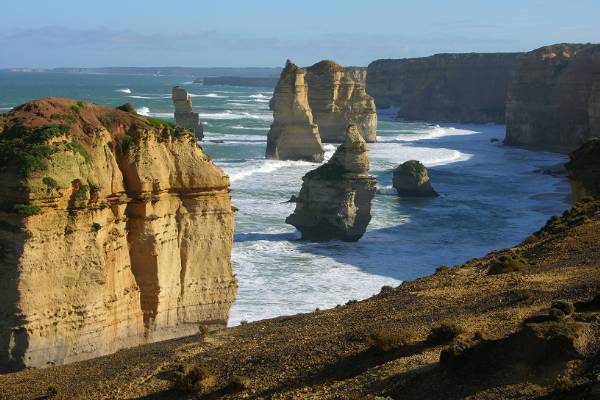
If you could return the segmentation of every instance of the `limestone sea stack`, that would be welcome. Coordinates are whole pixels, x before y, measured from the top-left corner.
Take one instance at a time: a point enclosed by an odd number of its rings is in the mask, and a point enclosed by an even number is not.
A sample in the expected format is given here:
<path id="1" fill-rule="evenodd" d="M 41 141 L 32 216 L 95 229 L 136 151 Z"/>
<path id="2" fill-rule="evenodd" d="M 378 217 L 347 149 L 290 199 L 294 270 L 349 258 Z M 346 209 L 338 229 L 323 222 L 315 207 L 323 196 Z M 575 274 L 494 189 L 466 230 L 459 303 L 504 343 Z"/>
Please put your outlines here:
<path id="1" fill-rule="evenodd" d="M 466 53 L 464 54 L 439 54 L 428 57 L 403 59 L 387 59 L 373 61 L 368 67 L 366 88 L 368 93 L 374 97 L 377 107 L 383 109 L 391 107 L 399 108 L 398 117 L 407 120 L 477 123 L 504 123 L 507 90 L 518 58 L 521 53 Z"/>
<path id="2" fill-rule="evenodd" d="M 327 163 L 308 173 L 303 178 L 303 185 L 297 198 L 295 212 L 286 218 L 286 223 L 293 225 L 301 232 L 303 240 L 323 241 L 332 240 L 357 241 L 363 236 L 371 218 L 371 203 L 376 190 L 376 179 L 368 174 L 369 168 L 368 151 L 366 143 L 355 124 L 350 124 L 347 129 L 345 140 L 338 148 L 332 157 Z"/>
<path id="3" fill-rule="evenodd" d="M 434 197 L 438 196 L 437 192 L 432 188 L 426 167 L 420 162 L 416 160 L 411 160 L 405 162 L 397 167 L 393 172 L 393 186 L 397 191 L 398 195 L 405 197 Z"/>
<path id="4" fill-rule="evenodd" d="M 306 72 L 299 68 L 288 60 L 274 92 L 274 121 L 268 134 L 267 141 L 266 157 L 281 160 L 302 160 L 314 162 L 322 162 L 324 157 L 324 151 L 322 147 L 318 127 L 313 122 L 313 117 L 308 101 L 307 89 L 304 78 Z"/>
<path id="5" fill-rule="evenodd" d="M 570 153 L 570 162 L 566 164 L 567 169 L 569 174 L 569 178 L 572 191 L 573 202 L 575 203 L 586 198 L 600 198 L 600 138 L 595 138 L 586 143 L 578 149 Z"/>
<path id="6" fill-rule="evenodd" d="M 175 107 L 175 111 L 174 115 L 177 126 L 191 130 L 195 135 L 198 141 L 203 139 L 203 126 L 200 120 L 198 113 L 194 112 L 193 113 L 191 96 L 187 92 L 185 89 L 179 86 L 175 86 L 172 90 L 172 99 Z"/>
<path id="7" fill-rule="evenodd" d="M 572 44 L 558 44 L 543 47 L 523 55 L 520 59 L 508 95 L 506 115 L 506 144 L 511 145 L 528 146 L 564 152 L 575 150 L 592 137 L 600 136 L 600 45 Z"/>
<path id="8" fill-rule="evenodd" d="M 364 75 L 367 73 L 353 67 L 349 71 L 332 61 L 325 60 L 307 68 L 306 80 L 308 85 L 308 98 L 315 122 L 319 127 L 322 143 L 340 143 L 344 141 L 347 126 L 351 123 L 356 124 L 361 135 L 366 142 L 376 142 L 377 116 L 374 99 L 365 92 Z"/>
<path id="9" fill-rule="evenodd" d="M 61 98 L 45 98 L 18 106 L 0 119 L 0 276 L 0 366 L 9 368 L 40 367 L 71 362 L 108 354 L 126 347 L 197 333 L 201 325 L 224 327 L 238 287 L 230 263 L 234 220 L 228 178 L 205 154 L 190 131 L 128 112 Z"/>

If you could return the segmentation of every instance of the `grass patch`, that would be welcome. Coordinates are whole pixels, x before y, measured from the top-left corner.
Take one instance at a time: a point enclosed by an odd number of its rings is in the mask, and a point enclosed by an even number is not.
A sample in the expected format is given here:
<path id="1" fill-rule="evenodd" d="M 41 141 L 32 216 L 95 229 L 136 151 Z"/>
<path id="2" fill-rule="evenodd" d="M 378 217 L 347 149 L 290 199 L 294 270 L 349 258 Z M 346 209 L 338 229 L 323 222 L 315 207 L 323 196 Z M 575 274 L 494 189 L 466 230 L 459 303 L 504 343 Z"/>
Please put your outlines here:
<path id="1" fill-rule="evenodd" d="M 206 367 L 202 366 L 188 365 L 180 365 L 173 375 L 172 381 L 174 389 L 187 393 L 201 393 L 206 391 L 214 385 L 216 379 L 215 378 Z"/>
<path id="2" fill-rule="evenodd" d="M 79 115 L 80 111 L 80 107 L 77 105 L 73 105 L 69 108 L 76 114 Z"/>
<path id="3" fill-rule="evenodd" d="M 49 189 L 60 189 L 60 188 L 57 181 L 53 178 L 48 176 L 45 176 L 42 180 L 42 181 L 48 188 Z"/>
<path id="4" fill-rule="evenodd" d="M 158 118 L 150 117 L 144 117 L 145 121 L 151 126 L 154 127 L 161 127 L 166 125 L 170 128 L 175 129 L 176 125 L 168 121 L 163 120 Z"/>
<path id="5" fill-rule="evenodd" d="M 16 204 L 14 207 L 14 211 L 21 215 L 26 216 L 30 216 L 34 215 L 41 214 L 42 210 L 39 206 L 28 204 Z"/>
<path id="6" fill-rule="evenodd" d="M 446 322 L 436 327 L 432 328 L 427 338 L 427 342 L 431 344 L 438 345 L 447 344 L 453 342 L 457 337 L 465 332 L 463 328 L 457 324 L 452 322 Z"/>
<path id="7" fill-rule="evenodd" d="M 566 315 L 572 315 L 575 311 L 575 307 L 573 303 L 569 301 L 565 300 L 556 300 L 558 301 L 553 301 L 551 305 L 551 309 L 556 309 L 561 311 Z"/>
<path id="8" fill-rule="evenodd" d="M 100 123 L 109 131 L 111 130 L 114 123 L 114 118 L 108 115 L 102 115 L 104 116 L 100 116 L 99 119 Z"/>
<path id="9" fill-rule="evenodd" d="M 55 120 L 59 120 L 66 121 L 70 123 L 74 123 L 76 122 L 76 118 L 72 115 L 66 114 L 61 114 L 55 113 L 50 116 L 50 119 Z"/>
<path id="10" fill-rule="evenodd" d="M 381 330 L 372 333 L 369 338 L 369 341 L 372 347 L 380 351 L 385 352 L 390 352 L 398 349 L 408 345 L 413 341 L 413 337 L 407 332 L 403 330 L 391 331 L 385 331 Z"/>
<path id="11" fill-rule="evenodd" d="M 514 272 L 520 272 L 528 270 L 530 266 L 527 260 L 518 254 L 514 253 L 509 254 L 505 254 L 493 260 L 488 271 L 488 274 L 493 275 Z"/>
<path id="12" fill-rule="evenodd" d="M 85 162 L 89 164 L 91 162 L 91 158 L 89 154 L 82 144 L 74 138 L 73 138 L 68 146 L 73 152 L 78 154 L 80 155 L 84 158 Z"/>

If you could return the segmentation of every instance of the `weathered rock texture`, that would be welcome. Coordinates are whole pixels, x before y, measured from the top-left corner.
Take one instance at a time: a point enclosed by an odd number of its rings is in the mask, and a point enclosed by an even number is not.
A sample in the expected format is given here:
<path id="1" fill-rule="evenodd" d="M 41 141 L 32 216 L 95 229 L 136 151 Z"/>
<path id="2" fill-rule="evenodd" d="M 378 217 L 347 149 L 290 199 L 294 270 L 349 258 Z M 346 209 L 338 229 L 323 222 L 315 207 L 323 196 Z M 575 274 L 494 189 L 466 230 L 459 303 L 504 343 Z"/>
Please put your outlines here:
<path id="1" fill-rule="evenodd" d="M 497 123 L 504 123 L 506 95 L 519 53 L 470 53 L 466 54 L 439 54 L 423 58 L 376 60 L 368 66 L 366 90 L 374 98 L 378 108 L 399 107 L 399 118 L 407 120 L 424 120 L 448 122 Z"/>
<path id="2" fill-rule="evenodd" d="M 524 55 L 519 62 L 509 91 L 506 114 L 506 143 L 510 145 L 525 145 L 561 151 L 574 150 L 592 137 L 600 136 L 600 45 L 558 44 L 540 48 Z"/>
<path id="3" fill-rule="evenodd" d="M 372 199 L 375 193 L 376 179 L 368 175 L 369 165 L 367 146 L 356 125 L 352 124 L 347 129 L 345 141 L 338 148 L 332 157 L 327 163 L 305 175 L 300 193 L 296 200 L 296 209 L 285 221 L 294 226 L 302 233 L 302 239 L 319 241 L 340 239 L 346 241 L 356 241 L 360 239 L 366 230 L 371 218 L 370 212 Z"/>
<path id="4" fill-rule="evenodd" d="M 313 117 L 308 101 L 307 88 L 305 82 L 305 71 L 299 68 L 288 60 L 285 68 L 282 73 L 274 93 L 274 121 L 268 134 L 267 141 L 266 157 L 281 160 L 303 160 L 315 162 L 323 162 L 324 154 L 318 128 L 313 122 Z"/>
<path id="5" fill-rule="evenodd" d="M 393 173 L 393 186 L 397 191 L 400 196 L 411 197 L 436 197 L 438 195 L 431 185 L 426 167 L 420 162 L 416 160 L 410 160 L 398 166 Z"/>
<path id="6" fill-rule="evenodd" d="M 353 68 L 349 71 L 332 61 L 322 61 L 312 66 L 307 68 L 306 80 L 308 85 L 308 98 L 315 122 L 318 126 L 322 142 L 330 142 L 339 143 L 344 141 L 347 126 L 351 123 L 356 124 L 365 142 L 376 142 L 377 114 L 373 98 L 366 93 L 364 82 L 364 72 L 357 68 Z"/>
<path id="7" fill-rule="evenodd" d="M 172 99 L 175 106 L 175 114 L 174 112 L 175 120 L 177 125 L 186 129 L 190 129 L 195 135 L 198 140 L 203 140 L 203 126 L 197 113 L 192 111 L 192 102 L 191 97 L 183 87 L 175 86 L 172 90 Z"/>
<path id="8" fill-rule="evenodd" d="M 111 353 L 121 348 L 196 333 L 200 324 L 225 326 L 237 290 L 230 262 L 234 217 L 231 205 L 228 178 L 203 152 L 189 131 L 122 111 L 65 99 L 47 98 L 23 104 L 4 116 L 0 131 L 0 264 L 0 366 L 16 368 L 61 364 Z"/>
<path id="9" fill-rule="evenodd" d="M 573 202 L 577 202 L 589 197 L 593 197 L 600 198 L 600 137 L 589 141 L 579 148 L 570 154 L 570 161 L 566 166 L 569 173 L 570 184 L 572 190 Z"/>

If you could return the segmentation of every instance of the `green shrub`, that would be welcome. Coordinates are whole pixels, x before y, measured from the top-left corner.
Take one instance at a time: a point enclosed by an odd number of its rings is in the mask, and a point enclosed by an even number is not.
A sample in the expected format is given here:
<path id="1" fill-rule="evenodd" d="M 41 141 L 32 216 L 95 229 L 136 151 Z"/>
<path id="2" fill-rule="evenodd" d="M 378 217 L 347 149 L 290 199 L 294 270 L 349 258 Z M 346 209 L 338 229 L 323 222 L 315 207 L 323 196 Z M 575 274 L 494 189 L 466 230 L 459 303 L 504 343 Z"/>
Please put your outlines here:
<path id="1" fill-rule="evenodd" d="M 72 115 L 68 114 L 59 114 L 55 113 L 50 116 L 51 119 L 56 120 L 61 120 L 66 121 L 70 123 L 74 123 L 76 122 L 76 118 Z"/>
<path id="2" fill-rule="evenodd" d="M 24 216 L 30 216 L 39 214 L 43 211 L 42 210 L 39 206 L 28 204 L 16 204 L 14 207 L 14 211 Z"/>
<path id="3" fill-rule="evenodd" d="M 42 180 L 43 183 L 50 189 L 59 189 L 59 186 L 57 182 L 54 178 L 47 176 L 45 176 Z"/>
<path id="4" fill-rule="evenodd" d="M 446 322 L 436 327 L 432 328 L 427 338 L 428 343 L 437 345 L 446 344 L 453 342 L 457 337 L 465 332 L 464 329 L 455 323 L 451 322 Z"/>
<path id="5" fill-rule="evenodd" d="M 152 117 L 146 117 L 144 118 L 149 125 L 153 127 L 158 127 L 165 126 L 165 125 L 171 128 L 176 128 L 176 125 L 168 121 Z"/>
<path id="6" fill-rule="evenodd" d="M 566 316 L 566 314 L 560 309 L 555 308 L 551 308 L 548 312 L 548 315 L 550 320 L 559 321 L 565 318 Z"/>
<path id="7" fill-rule="evenodd" d="M 97 232 L 102 229 L 102 225 L 98 223 L 94 222 L 93 224 L 92 222 L 91 228 L 92 232 Z"/>
<path id="8" fill-rule="evenodd" d="M 350 305 L 358 303 L 359 302 L 355 299 L 353 299 L 349 300 L 346 304 L 346 305 Z"/>
<path id="9" fill-rule="evenodd" d="M 58 393 L 58 388 L 55 386 L 52 385 L 47 388 L 47 396 L 51 398 L 55 397 Z"/>
<path id="10" fill-rule="evenodd" d="M 566 315 L 572 315 L 575 311 L 575 307 L 573 303 L 569 301 L 565 300 L 558 300 L 552 302 L 551 309 L 557 309 L 561 311 Z"/>
<path id="11" fill-rule="evenodd" d="M 85 103 L 81 101 L 78 101 L 77 104 L 78 107 L 83 108 L 85 107 Z"/>
<path id="12" fill-rule="evenodd" d="M 133 142 L 133 138 L 132 137 L 128 135 L 124 135 L 120 140 L 118 143 L 118 148 L 121 154 L 122 154 L 126 153 L 130 146 Z"/>
<path id="13" fill-rule="evenodd" d="M 233 390 L 238 391 L 243 391 L 247 390 L 251 388 L 251 380 L 249 377 L 241 375 L 233 375 L 230 382 L 230 386 Z"/>
<path id="14" fill-rule="evenodd" d="M 490 266 L 488 273 L 491 275 L 521 271 L 525 271 L 529 269 L 529 263 L 521 256 L 515 253 L 502 255 L 493 260 Z"/>
<path id="15" fill-rule="evenodd" d="M 91 162 L 91 158 L 89 154 L 82 144 L 74 138 L 73 138 L 69 144 L 69 148 L 74 152 L 82 156 L 87 164 Z"/>
<path id="16" fill-rule="evenodd" d="M 449 270 L 449 267 L 446 265 L 441 265 L 437 267 L 435 271 L 437 275 L 437 273 L 441 273 Z"/>
<path id="17" fill-rule="evenodd" d="M 100 201 L 99 208 L 101 209 L 105 209 L 111 206 L 109 204 L 107 201 L 102 201 L 101 203 Z"/>
<path id="18" fill-rule="evenodd" d="M 408 345 L 412 342 L 413 338 L 409 333 L 403 330 L 389 331 L 385 331 L 381 330 L 373 333 L 370 336 L 369 341 L 372 347 L 377 349 L 383 352 L 388 352 L 393 351 Z"/>
<path id="19" fill-rule="evenodd" d="M 99 119 L 100 123 L 109 131 L 111 130 L 114 122 L 114 118 L 108 115 L 102 115 L 104 116 L 100 116 Z"/>
<path id="20" fill-rule="evenodd" d="M 80 107 L 77 105 L 72 105 L 70 108 L 74 113 L 79 114 L 80 112 Z"/>
<path id="21" fill-rule="evenodd" d="M 174 388 L 186 393 L 200 393 L 204 392 L 214 385 L 215 381 L 215 378 L 206 367 L 202 366 L 186 365 L 180 365 L 173 375 L 172 382 Z"/>

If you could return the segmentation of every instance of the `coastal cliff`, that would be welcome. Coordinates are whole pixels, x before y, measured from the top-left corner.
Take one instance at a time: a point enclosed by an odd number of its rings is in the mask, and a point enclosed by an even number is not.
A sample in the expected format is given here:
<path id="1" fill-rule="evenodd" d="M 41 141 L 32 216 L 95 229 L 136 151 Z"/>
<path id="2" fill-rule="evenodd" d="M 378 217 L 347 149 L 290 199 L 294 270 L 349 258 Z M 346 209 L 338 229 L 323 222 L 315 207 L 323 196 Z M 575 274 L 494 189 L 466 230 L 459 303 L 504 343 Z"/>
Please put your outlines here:
<path id="1" fill-rule="evenodd" d="M 200 325 L 225 327 L 237 285 L 230 263 L 234 217 L 231 205 L 228 177 L 205 155 L 190 132 L 162 121 L 92 104 L 57 98 L 46 98 L 18 106 L 0 119 L 0 181 L 4 190 L 0 194 L 0 338 L 0 365 L 9 368 L 38 367 L 67 363 L 112 353 L 122 348 L 197 333 Z"/>
<path id="2" fill-rule="evenodd" d="M 570 154 L 570 162 L 566 164 L 574 203 L 581 201 L 587 198 L 600 198 L 600 138 L 596 138 L 589 141 L 579 148 Z"/>
<path id="3" fill-rule="evenodd" d="M 368 174 L 369 168 L 368 151 L 366 143 L 360 134 L 356 125 L 352 124 L 347 127 L 345 141 L 338 148 L 332 157 L 327 163 L 308 173 L 303 178 L 303 185 L 297 198 L 295 212 L 286 218 L 286 223 L 293 225 L 301 232 L 304 240 L 326 241 L 331 240 L 357 241 L 363 236 L 370 221 L 371 202 L 375 193 L 376 179 Z"/>
<path id="4" fill-rule="evenodd" d="M 539 48 L 522 56 L 517 66 L 514 78 L 509 90 L 506 113 L 506 144 L 536 147 L 564 152 L 574 150 L 592 137 L 600 136 L 600 45 L 564 44 L 558 44 Z"/>
<path id="5" fill-rule="evenodd" d="M 318 127 L 313 122 L 313 117 L 308 101 L 307 87 L 305 83 L 305 71 L 299 68 L 288 60 L 275 89 L 273 98 L 274 102 L 274 120 L 267 137 L 266 157 L 281 160 L 302 160 L 314 162 L 322 162 L 324 157 L 324 151 L 322 147 Z"/>
<path id="6" fill-rule="evenodd" d="M 399 118 L 407 120 L 422 120 L 446 122 L 483 123 L 504 123 L 506 95 L 515 66 L 520 53 L 468 53 L 466 54 L 439 54 L 422 58 L 377 60 L 369 64 L 366 82 L 366 92 L 375 99 L 377 108 L 399 107 Z"/>

